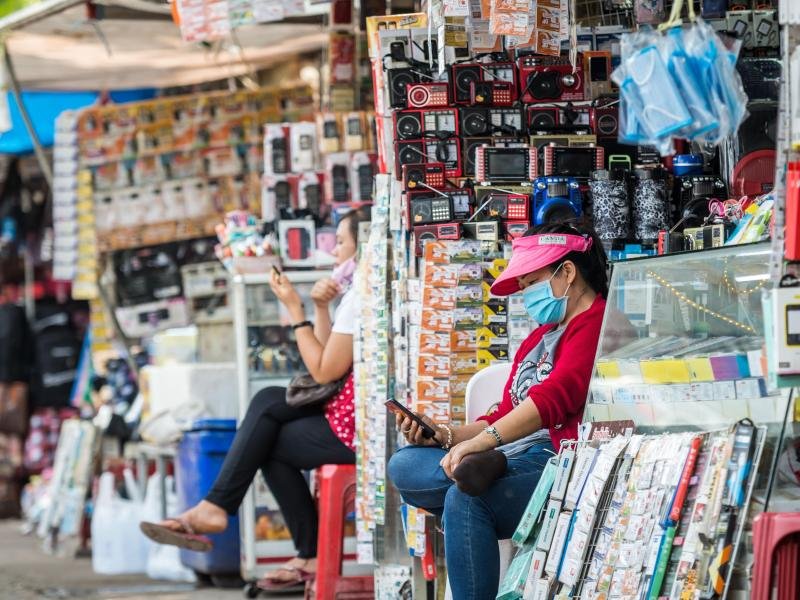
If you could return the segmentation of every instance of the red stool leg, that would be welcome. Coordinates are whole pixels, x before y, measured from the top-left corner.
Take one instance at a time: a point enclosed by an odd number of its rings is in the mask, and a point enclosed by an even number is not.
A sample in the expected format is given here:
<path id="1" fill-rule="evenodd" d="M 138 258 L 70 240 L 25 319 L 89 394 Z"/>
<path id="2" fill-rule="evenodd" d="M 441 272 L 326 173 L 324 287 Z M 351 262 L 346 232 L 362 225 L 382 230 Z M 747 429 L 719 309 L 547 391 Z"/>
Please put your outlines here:
<path id="1" fill-rule="evenodd" d="M 341 574 L 343 555 L 344 513 L 343 492 L 348 479 L 354 480 L 354 469 L 349 474 L 345 467 L 334 465 L 323 465 L 319 471 L 320 486 L 319 491 L 319 528 L 318 541 L 316 591 L 315 597 L 319 600 L 334 600 L 336 583 Z"/>
<path id="2" fill-rule="evenodd" d="M 317 574 L 314 584 L 307 587 L 306 597 L 318 600 L 355 599 L 371 599 L 374 595 L 374 580 L 372 576 L 343 576 L 345 517 L 348 507 L 354 504 L 356 490 L 355 465 L 324 465 L 318 471 L 319 493 L 319 524 L 317 562 Z"/>

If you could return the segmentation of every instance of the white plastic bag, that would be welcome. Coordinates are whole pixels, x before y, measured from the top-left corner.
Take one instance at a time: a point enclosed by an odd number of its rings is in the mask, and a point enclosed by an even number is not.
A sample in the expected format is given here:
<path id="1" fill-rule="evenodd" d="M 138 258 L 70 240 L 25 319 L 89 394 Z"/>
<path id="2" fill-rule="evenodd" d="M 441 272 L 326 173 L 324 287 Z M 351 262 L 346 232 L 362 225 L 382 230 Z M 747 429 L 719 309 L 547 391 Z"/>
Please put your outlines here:
<path id="1" fill-rule="evenodd" d="M 194 583 L 196 579 L 195 572 L 181 564 L 179 550 L 176 546 L 157 544 L 148 540 L 148 553 L 146 565 L 146 575 L 152 579 Z M 142 513 L 142 520 L 152 522 L 158 522 L 162 520 L 161 509 L 161 488 L 158 474 L 154 474 L 148 480 Z M 165 483 L 167 502 L 167 515 L 177 515 L 177 496 L 173 490 L 174 486 L 174 481 L 172 477 L 167 477 Z"/>
<path id="2" fill-rule="evenodd" d="M 133 500 L 125 500 L 115 492 L 115 479 L 113 473 L 104 473 L 100 479 L 97 497 L 95 501 L 91 524 L 92 544 L 92 560 L 93 568 L 96 573 L 109 575 L 120 574 L 145 573 L 147 559 L 147 541 L 139 529 L 142 511 L 142 504 Z M 126 480 L 129 488 L 134 485 L 132 475 L 127 473 Z"/>

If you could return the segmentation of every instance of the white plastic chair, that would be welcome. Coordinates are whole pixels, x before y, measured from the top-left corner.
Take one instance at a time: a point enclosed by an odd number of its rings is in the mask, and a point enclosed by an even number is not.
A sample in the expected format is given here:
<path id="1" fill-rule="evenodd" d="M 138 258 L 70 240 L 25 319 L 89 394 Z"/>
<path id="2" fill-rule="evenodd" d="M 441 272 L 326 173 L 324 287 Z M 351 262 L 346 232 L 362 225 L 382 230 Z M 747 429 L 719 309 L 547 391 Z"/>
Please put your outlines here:
<path id="1" fill-rule="evenodd" d="M 466 421 L 470 423 L 475 422 L 478 418 L 487 414 L 501 401 L 504 387 L 511 373 L 512 365 L 510 362 L 491 366 L 480 371 L 471 378 L 468 384 L 465 395 Z M 500 579 L 501 583 L 513 557 L 513 547 L 510 540 L 499 540 L 500 558 Z M 453 600 L 448 578 L 445 600 Z"/>

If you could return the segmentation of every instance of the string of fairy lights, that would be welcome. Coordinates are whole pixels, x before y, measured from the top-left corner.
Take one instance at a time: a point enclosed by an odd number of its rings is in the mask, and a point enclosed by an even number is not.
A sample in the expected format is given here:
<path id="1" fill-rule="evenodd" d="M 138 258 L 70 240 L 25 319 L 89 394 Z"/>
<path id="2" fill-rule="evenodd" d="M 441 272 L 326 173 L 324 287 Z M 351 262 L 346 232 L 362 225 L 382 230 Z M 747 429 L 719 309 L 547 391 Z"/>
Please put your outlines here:
<path id="1" fill-rule="evenodd" d="M 648 275 L 660 285 L 668 290 L 677 298 L 692 308 L 740 329 L 751 334 L 756 334 L 756 330 L 751 326 L 736 320 L 706 307 L 693 300 L 686 295 L 664 278 L 652 271 L 648 271 Z M 729 290 L 733 287 L 729 281 L 728 283 Z M 757 286 L 763 286 L 764 282 L 760 282 Z M 757 288 L 754 288 L 747 293 L 751 293 Z M 737 293 L 741 293 L 734 289 L 731 290 Z"/>

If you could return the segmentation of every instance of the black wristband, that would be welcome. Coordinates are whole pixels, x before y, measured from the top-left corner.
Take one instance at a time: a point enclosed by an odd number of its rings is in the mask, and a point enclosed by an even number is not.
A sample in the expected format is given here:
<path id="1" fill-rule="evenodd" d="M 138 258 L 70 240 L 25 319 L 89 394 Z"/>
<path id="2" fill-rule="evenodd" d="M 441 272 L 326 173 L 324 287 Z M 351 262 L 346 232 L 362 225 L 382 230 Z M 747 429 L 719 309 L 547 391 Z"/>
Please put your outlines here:
<path id="1" fill-rule="evenodd" d="M 306 320 L 298 323 L 294 324 L 291 326 L 293 331 L 295 331 L 301 328 L 308 327 L 312 327 L 313 329 L 313 323 L 310 321 Z"/>

